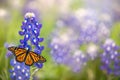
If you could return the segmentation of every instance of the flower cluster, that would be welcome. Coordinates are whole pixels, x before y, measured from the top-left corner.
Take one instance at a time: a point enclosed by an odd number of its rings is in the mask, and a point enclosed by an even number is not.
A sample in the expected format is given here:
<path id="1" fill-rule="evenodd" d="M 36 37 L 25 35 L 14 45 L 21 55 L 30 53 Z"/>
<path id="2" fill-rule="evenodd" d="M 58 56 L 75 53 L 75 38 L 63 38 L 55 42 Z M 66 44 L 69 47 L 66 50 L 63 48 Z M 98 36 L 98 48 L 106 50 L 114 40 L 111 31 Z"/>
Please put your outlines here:
<path id="1" fill-rule="evenodd" d="M 101 13 L 100 15 L 97 11 L 90 9 L 86 9 L 80 8 L 82 9 L 78 9 L 77 11 L 64 14 L 61 14 L 63 15 L 59 17 L 56 23 L 57 28 L 56 28 L 51 37 L 50 47 L 51 49 L 51 54 L 53 58 L 54 61 L 58 63 L 64 64 L 72 68 L 73 71 L 79 71 L 84 64 L 86 64 L 87 61 L 91 59 L 93 60 L 94 59 L 98 56 L 99 51 L 99 47 L 104 40 L 108 37 L 109 37 L 110 30 L 111 26 L 111 19 L 110 15 L 106 13 Z M 85 46 L 86 50 L 82 50 L 81 47 L 81 46 Z M 77 52 L 77 56 L 75 58 L 74 54 L 75 56 Z"/>
<path id="2" fill-rule="evenodd" d="M 100 42 L 99 43 L 104 40 L 105 40 L 106 37 L 109 37 L 110 31 L 112 20 L 111 14 L 110 16 L 107 12 L 104 12 L 100 14 L 96 11 L 91 9 L 87 9 L 81 8 L 77 10 L 77 11 L 70 14 L 69 13 L 64 15 L 62 16 L 64 17 L 60 17 L 59 23 L 59 25 L 61 21 L 63 27 L 64 24 L 64 26 L 73 27 L 74 30 L 75 28 L 75 30 L 79 35 L 79 41 L 83 43 L 89 43 L 91 42 L 96 43 Z"/>
<path id="3" fill-rule="evenodd" d="M 35 15 L 32 13 L 26 13 L 24 22 L 23 23 L 21 27 L 22 31 L 19 31 L 19 34 L 22 36 L 24 36 L 24 39 L 21 39 L 20 42 L 21 44 L 18 46 L 22 48 L 27 48 L 28 50 L 32 50 L 32 46 L 32 45 L 35 46 L 35 47 L 34 51 L 39 54 L 41 54 L 41 52 L 44 48 L 44 47 L 39 45 L 39 42 L 42 42 L 43 40 L 44 39 L 39 37 L 41 26 L 42 28 L 42 24 L 39 24 L 35 18 Z M 31 45 L 29 44 L 33 44 Z"/>
<path id="4" fill-rule="evenodd" d="M 12 59 L 11 58 L 10 65 L 14 67 L 10 70 L 11 75 L 10 73 L 10 78 L 13 80 L 29 80 L 30 76 L 30 67 L 24 64 L 25 63 L 20 63 L 15 60 L 16 59 Z"/>
<path id="5" fill-rule="evenodd" d="M 101 60 L 102 64 L 101 69 L 106 71 L 108 74 L 119 75 L 120 75 L 120 63 L 119 65 L 120 59 L 120 55 L 118 51 L 120 49 L 119 46 L 117 46 L 113 40 L 109 39 L 107 39 L 103 46 L 103 50 L 104 50 L 103 54 L 101 56 Z"/>
<path id="6" fill-rule="evenodd" d="M 25 48 L 25 49 L 33 51 L 39 55 L 41 54 L 41 52 L 44 48 L 44 47 L 39 45 L 39 42 L 42 42 L 43 40 L 44 39 L 39 37 L 41 26 L 42 28 L 42 24 L 39 24 L 36 19 L 34 13 L 28 12 L 30 13 L 26 13 L 24 22 L 23 22 L 21 27 L 22 31 L 19 31 L 19 34 L 22 36 L 24 36 L 24 38 L 20 40 L 20 43 L 19 48 Z M 12 80 L 29 80 L 30 78 L 30 66 L 25 65 L 24 61 L 23 63 L 20 63 L 15 60 L 16 59 L 11 59 L 10 64 L 10 65 L 14 68 L 10 70 L 11 75 L 10 73 L 10 75 Z M 38 68 L 42 68 L 43 64 L 41 63 L 35 63 L 35 66 Z M 11 55 L 9 51 L 7 55 L 7 56 Z M 10 45 L 9 46 L 6 45 L 8 48 Z"/>
<path id="7" fill-rule="evenodd" d="M 77 39 L 78 35 L 77 37 L 77 33 L 75 36 L 75 31 L 74 33 L 73 29 L 69 28 L 64 29 L 65 32 L 61 31 L 63 30 L 63 28 L 59 28 L 55 30 L 57 31 L 54 33 L 53 34 L 51 37 L 52 37 L 50 45 L 49 45 L 51 49 L 51 54 L 54 61 L 59 64 L 63 64 L 70 67 L 73 71 L 77 72 L 81 70 L 84 65 L 86 64 L 87 60 L 85 53 L 84 55 L 83 52 L 79 50 L 79 41 Z"/>
<path id="8" fill-rule="evenodd" d="M 44 39 L 39 37 L 41 26 L 42 28 L 42 24 L 39 24 L 36 19 L 34 13 L 26 13 L 24 22 L 23 22 L 21 27 L 22 31 L 19 31 L 19 34 L 22 36 L 24 36 L 24 39 L 21 39 L 20 42 L 21 44 L 18 46 L 21 48 L 25 48 L 29 50 L 33 50 L 35 52 L 40 55 L 42 50 L 44 49 L 44 46 L 40 46 L 39 43 L 40 41 L 41 43 Z M 35 65 L 39 68 L 43 67 L 41 66 L 43 65 L 39 63 L 35 63 Z M 32 49 L 33 48 L 35 49 Z"/>

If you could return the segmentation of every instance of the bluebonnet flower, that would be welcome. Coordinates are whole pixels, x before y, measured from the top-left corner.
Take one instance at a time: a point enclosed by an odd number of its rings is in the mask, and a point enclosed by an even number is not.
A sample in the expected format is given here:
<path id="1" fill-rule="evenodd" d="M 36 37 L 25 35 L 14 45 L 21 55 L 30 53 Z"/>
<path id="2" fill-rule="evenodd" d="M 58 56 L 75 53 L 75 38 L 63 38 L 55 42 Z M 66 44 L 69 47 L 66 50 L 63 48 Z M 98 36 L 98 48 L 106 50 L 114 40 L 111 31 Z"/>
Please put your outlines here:
<path id="1" fill-rule="evenodd" d="M 74 54 L 68 55 L 68 57 L 64 63 L 65 64 L 71 68 L 74 72 L 77 72 L 82 71 L 83 67 L 85 67 L 87 63 L 88 59 L 89 60 L 86 54 L 84 53 L 80 50 L 76 50 L 72 53 Z M 66 57 L 67 57 L 67 56 L 66 55 Z"/>
<path id="2" fill-rule="evenodd" d="M 109 14 L 102 12 L 104 13 L 98 13 L 97 11 L 90 9 L 81 8 L 77 10 L 77 11 L 64 14 L 61 15 L 58 19 L 56 23 L 57 28 L 56 28 L 51 37 L 50 47 L 51 49 L 51 54 L 53 58 L 54 61 L 59 64 L 63 64 L 72 68 L 72 70 L 76 72 L 81 70 L 82 67 L 86 64 L 88 60 L 94 60 L 99 54 L 99 47 L 104 40 L 108 37 L 109 37 L 111 25 L 112 26 L 110 23 L 113 21 L 111 21 L 111 17 Z M 82 51 L 81 46 L 85 46 L 86 49 Z M 76 53 L 80 54 L 75 57 L 73 56 L 77 54 Z"/>
<path id="3" fill-rule="evenodd" d="M 39 45 L 39 42 L 41 42 L 45 39 L 39 37 L 41 26 L 42 28 L 42 24 L 39 24 L 35 18 L 35 15 L 32 13 L 26 13 L 24 22 L 23 22 L 21 27 L 22 31 L 19 31 L 19 34 L 22 36 L 24 36 L 24 39 L 21 39 L 20 42 L 21 44 L 18 46 L 22 48 L 27 48 L 29 50 L 33 50 L 32 47 L 35 46 L 34 51 L 35 52 L 38 54 L 41 54 L 41 52 L 44 48 L 44 47 Z M 31 44 L 33 45 L 30 45 Z"/>
<path id="4" fill-rule="evenodd" d="M 76 11 L 75 14 L 76 18 L 80 21 L 79 24 L 80 22 L 80 26 L 79 30 L 80 34 L 79 40 L 83 42 L 83 43 L 87 43 L 91 42 L 95 43 L 99 43 L 104 40 L 105 40 L 106 37 L 109 37 L 111 25 L 109 24 L 105 24 L 107 23 L 111 23 L 111 18 L 109 18 L 105 20 L 106 16 L 109 17 L 111 17 L 106 13 L 104 13 L 104 12 L 100 14 L 96 11 L 91 9 L 80 9 Z"/>
<path id="5" fill-rule="evenodd" d="M 22 37 L 24 34 L 24 39 L 21 39 L 20 42 L 21 44 L 18 46 L 22 48 L 27 48 L 28 50 L 32 50 L 38 54 L 40 55 L 42 51 L 44 48 L 44 46 L 40 46 L 39 42 L 41 42 L 45 39 L 39 37 L 41 26 L 42 28 L 42 24 L 39 24 L 36 19 L 34 13 L 26 13 L 24 22 L 23 22 L 21 27 L 22 31 L 19 31 L 19 33 Z M 43 65 L 39 63 L 35 63 L 35 66 L 36 64 L 38 68 L 41 68 L 42 66 Z M 34 49 L 31 48 L 35 47 L 34 48 Z M 30 45 L 31 44 L 33 45 Z"/>
<path id="6" fill-rule="evenodd" d="M 65 27 L 63 26 L 67 27 L 71 27 L 75 30 L 78 35 L 79 33 L 79 38 L 78 38 L 80 42 L 85 43 L 99 43 L 103 41 L 103 39 L 104 41 L 106 37 L 109 37 L 110 31 L 110 29 L 112 25 L 112 19 L 111 17 L 107 12 L 99 13 L 97 11 L 90 9 L 81 8 L 79 9 L 75 12 L 71 12 L 71 14 L 67 13 L 61 16 L 60 17 L 57 22 L 57 26 L 61 27 L 61 26 Z"/>
<path id="7" fill-rule="evenodd" d="M 79 43 L 77 39 L 78 35 L 77 37 L 77 33 L 75 36 L 75 31 L 74 33 L 73 29 L 69 28 L 65 28 L 63 33 L 62 29 L 63 31 L 63 28 L 57 28 L 55 34 L 54 32 L 52 36 L 51 34 L 52 40 L 51 38 L 51 43 L 49 45 L 51 49 L 50 55 L 51 54 L 54 61 L 59 64 L 63 64 L 69 67 L 75 72 L 77 72 L 81 70 L 84 65 L 85 65 L 87 61 L 87 57 L 86 56 L 83 52 L 79 50 Z"/>
<path id="8" fill-rule="evenodd" d="M 88 54 L 91 59 L 93 59 L 98 56 L 99 51 L 98 50 L 99 47 L 104 40 L 109 37 L 111 28 L 112 26 L 112 19 L 111 14 L 110 16 L 107 12 L 99 13 L 98 11 L 91 9 L 79 8 L 81 9 L 79 9 L 74 12 L 63 14 L 59 17 L 57 22 L 56 23 L 57 25 L 56 26 L 60 28 L 68 28 L 72 29 L 75 33 L 74 34 L 76 35 L 73 35 L 78 37 L 75 37 L 76 41 L 78 42 L 79 46 L 85 45 L 86 47 L 86 51 L 83 51 Z M 91 46 L 92 43 L 92 48 Z"/>
<path id="9" fill-rule="evenodd" d="M 107 39 L 104 44 L 103 46 L 103 50 L 104 50 L 103 54 L 101 54 L 101 60 L 102 66 L 101 64 L 101 69 L 105 71 L 109 74 L 116 75 L 120 75 L 120 63 L 119 65 L 120 59 L 120 55 L 118 51 L 120 48 L 120 47 L 116 45 L 114 41 L 110 39 Z"/>
<path id="10" fill-rule="evenodd" d="M 30 78 L 30 67 L 24 64 L 25 63 L 20 63 L 15 60 L 16 59 L 11 59 L 10 64 L 10 65 L 14 67 L 10 70 L 11 75 L 10 73 L 10 78 L 13 80 L 29 80 Z"/>
<path id="11" fill-rule="evenodd" d="M 27 14 L 26 12 L 25 19 L 23 22 L 21 27 L 22 31 L 19 31 L 19 34 L 22 36 L 24 36 L 24 38 L 20 40 L 20 42 L 19 47 L 22 48 L 27 48 L 25 49 L 29 50 L 36 52 L 39 56 L 41 53 L 41 52 L 44 48 L 44 47 L 39 45 L 39 42 L 42 42 L 43 40 L 44 39 L 39 37 L 41 26 L 42 28 L 42 24 L 39 24 L 36 19 L 34 13 L 28 12 Z M 10 74 L 11 72 L 10 76 L 12 80 L 29 80 L 30 78 L 30 66 L 25 65 L 24 62 L 22 63 L 17 62 L 15 59 L 11 59 L 10 64 L 13 68 L 14 69 L 10 70 Z M 43 64 L 41 63 L 35 63 L 35 66 L 38 68 L 42 68 Z"/>

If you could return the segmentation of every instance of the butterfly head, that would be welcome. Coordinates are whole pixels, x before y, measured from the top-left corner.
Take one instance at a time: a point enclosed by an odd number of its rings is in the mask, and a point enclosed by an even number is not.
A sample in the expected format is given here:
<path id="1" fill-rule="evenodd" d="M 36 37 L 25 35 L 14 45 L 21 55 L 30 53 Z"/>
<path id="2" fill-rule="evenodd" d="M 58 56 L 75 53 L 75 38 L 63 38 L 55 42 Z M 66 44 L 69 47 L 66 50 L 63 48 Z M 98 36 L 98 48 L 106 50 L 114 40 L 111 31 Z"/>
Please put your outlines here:
<path id="1" fill-rule="evenodd" d="M 39 62 L 42 63 L 46 62 L 46 59 L 42 56 L 38 57 L 40 58 Z"/>
<path id="2" fill-rule="evenodd" d="M 8 50 L 14 52 L 14 50 L 17 48 L 14 46 L 10 47 L 8 47 Z"/>

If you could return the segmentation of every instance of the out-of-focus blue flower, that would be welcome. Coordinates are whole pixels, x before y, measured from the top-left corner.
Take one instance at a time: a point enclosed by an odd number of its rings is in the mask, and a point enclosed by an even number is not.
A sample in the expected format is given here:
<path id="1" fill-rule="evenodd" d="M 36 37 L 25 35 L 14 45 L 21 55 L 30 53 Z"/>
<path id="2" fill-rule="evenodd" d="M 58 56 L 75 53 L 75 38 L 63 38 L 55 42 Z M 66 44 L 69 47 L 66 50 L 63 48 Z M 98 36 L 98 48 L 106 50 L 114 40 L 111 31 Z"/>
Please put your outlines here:
<path id="1" fill-rule="evenodd" d="M 54 61 L 59 64 L 63 64 L 69 67 L 74 71 L 76 72 L 80 71 L 85 64 L 86 64 L 87 60 L 87 58 L 85 54 L 79 50 L 79 41 L 77 39 L 78 35 L 77 37 L 77 33 L 75 36 L 75 31 L 74 33 L 73 29 L 69 28 L 65 28 L 63 33 L 63 30 L 62 32 L 63 28 L 60 28 L 56 29 L 56 32 L 52 34 L 54 35 L 50 36 L 52 37 L 51 42 L 49 45 L 51 49 L 51 53 L 49 54 L 51 54 Z"/>
<path id="2" fill-rule="evenodd" d="M 99 54 L 98 55 L 99 51 L 98 51 L 100 47 L 99 47 L 104 40 L 108 37 L 109 37 L 111 25 L 111 17 L 109 14 L 102 12 L 104 13 L 100 13 L 95 10 L 89 9 L 81 8 L 74 12 L 71 12 L 64 14 L 61 15 L 58 19 L 56 23 L 57 28 L 56 28 L 51 37 L 50 47 L 51 49 L 51 54 L 53 58 L 54 61 L 60 64 L 64 64 L 72 68 L 72 70 L 76 72 L 76 71 L 80 71 L 80 70 L 83 66 L 88 60 L 92 60 L 96 58 Z M 81 48 L 81 46 L 85 46 L 86 49 L 82 51 Z M 78 54 L 80 54 L 76 56 L 78 57 L 74 57 L 77 51 Z"/>
<path id="3" fill-rule="evenodd" d="M 67 56 L 65 57 L 68 57 L 64 63 L 65 64 L 71 68 L 74 72 L 78 72 L 82 70 L 83 68 L 87 63 L 88 59 L 87 55 L 80 50 L 75 50 L 74 53 Z"/>
<path id="4" fill-rule="evenodd" d="M 119 75 L 120 75 L 120 64 L 119 66 L 120 59 L 120 55 L 118 51 L 120 48 L 120 47 L 116 45 L 114 41 L 110 39 L 107 39 L 103 46 L 103 50 L 104 50 L 103 54 L 101 56 L 101 60 L 102 64 L 101 69 L 106 71 L 108 74 Z"/>
<path id="5" fill-rule="evenodd" d="M 64 14 L 61 15 L 58 19 L 56 23 L 56 26 L 60 28 L 68 28 L 72 29 L 73 32 L 74 30 L 74 35 L 71 37 L 76 36 L 75 38 L 79 45 L 79 46 L 86 45 L 86 51 L 83 51 L 88 54 L 91 59 L 95 59 L 98 55 L 99 51 L 98 51 L 101 45 L 101 43 L 103 43 L 105 39 L 109 37 L 111 28 L 112 26 L 112 18 L 107 11 L 99 12 L 96 10 L 91 9 L 87 8 L 81 8 L 75 11 L 76 12 L 71 12 Z M 92 48 L 91 46 L 92 43 Z M 56 33 L 55 31 L 54 33 Z M 58 30 L 59 32 L 59 29 Z"/>
<path id="6" fill-rule="evenodd" d="M 79 34 L 79 41 L 83 43 L 88 43 L 92 42 L 95 43 L 99 43 L 103 41 L 103 39 L 104 41 L 107 36 L 108 38 L 110 33 L 110 29 L 112 26 L 112 19 L 111 15 L 110 15 L 106 12 L 100 13 L 95 10 L 89 9 L 81 8 L 79 9 L 75 12 L 71 12 L 71 14 L 68 14 L 70 13 L 61 16 L 58 21 L 57 24 L 60 28 L 61 26 L 65 27 L 63 26 L 69 27 L 73 27 L 74 30 L 75 28 L 76 33 Z"/>

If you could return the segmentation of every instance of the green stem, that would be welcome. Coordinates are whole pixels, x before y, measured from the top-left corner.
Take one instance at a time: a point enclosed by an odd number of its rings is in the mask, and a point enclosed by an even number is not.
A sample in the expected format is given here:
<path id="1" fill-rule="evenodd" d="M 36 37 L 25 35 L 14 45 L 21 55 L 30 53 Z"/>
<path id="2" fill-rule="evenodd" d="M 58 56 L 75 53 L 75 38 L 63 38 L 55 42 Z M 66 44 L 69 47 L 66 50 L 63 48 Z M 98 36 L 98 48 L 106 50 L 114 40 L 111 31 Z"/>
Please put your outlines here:
<path id="1" fill-rule="evenodd" d="M 30 80 L 33 80 L 33 75 L 40 69 L 36 68 L 38 69 L 35 69 L 32 73 L 30 77 Z"/>

